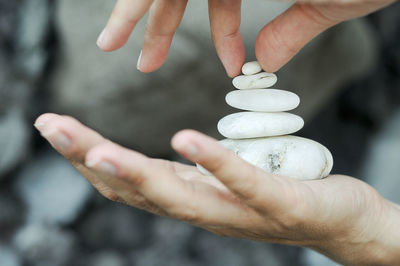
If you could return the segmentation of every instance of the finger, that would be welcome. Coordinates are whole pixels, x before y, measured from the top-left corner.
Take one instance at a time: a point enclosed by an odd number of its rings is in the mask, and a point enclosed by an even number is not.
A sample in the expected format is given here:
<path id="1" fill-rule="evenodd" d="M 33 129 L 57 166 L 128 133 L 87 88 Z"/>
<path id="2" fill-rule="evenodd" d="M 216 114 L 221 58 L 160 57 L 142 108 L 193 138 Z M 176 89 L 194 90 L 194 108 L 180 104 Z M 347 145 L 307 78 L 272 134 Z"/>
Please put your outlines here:
<path id="1" fill-rule="evenodd" d="M 148 10 L 152 4 L 153 0 L 118 0 L 117 4 L 116 4 L 109 20 L 105 28 L 98 38 L 97 44 L 99 48 L 105 51 L 112 51 L 121 48 L 128 40 L 130 35 L 137 23 L 144 15 Z"/>
<path id="2" fill-rule="evenodd" d="M 245 51 L 242 38 L 240 31 L 241 13 L 241 0 L 209 0 L 209 10 L 210 22 L 212 38 L 216 48 L 219 57 L 224 66 L 229 77 L 235 77 L 241 73 L 241 68 L 244 62 L 245 56 Z"/>
<path id="3" fill-rule="evenodd" d="M 330 27 L 338 23 L 339 21 L 330 19 L 310 4 L 297 3 L 264 27 L 260 32 L 257 38 L 255 46 L 256 56 L 263 69 L 268 72 L 275 72 L 290 60 L 303 47 L 316 36 Z"/>
<path id="4" fill-rule="evenodd" d="M 96 132 L 88 128 L 72 117 L 53 114 L 43 114 L 36 119 L 35 126 L 48 141 L 52 144 L 54 148 L 66 157 L 77 162 L 82 162 L 87 151 L 94 146 L 108 141 Z"/>
<path id="5" fill-rule="evenodd" d="M 121 201 L 123 200 L 92 171 L 84 166 L 84 158 L 88 150 L 97 145 L 109 142 L 96 132 L 86 127 L 76 120 L 67 116 L 62 116 L 55 114 L 43 114 L 35 121 L 35 127 L 41 132 L 42 136 L 46 138 L 54 148 L 70 161 L 79 172 L 103 195 L 113 201 Z"/>
<path id="6" fill-rule="evenodd" d="M 278 177 L 267 173 L 258 168 L 251 165 L 240 158 L 233 152 L 221 146 L 218 142 L 211 138 L 200 133 L 190 130 L 185 130 L 176 134 L 172 140 L 172 147 L 188 159 L 201 165 L 214 175 L 217 178 L 229 189 L 245 202 L 252 206 L 263 206 L 263 208 L 268 208 L 275 209 L 281 207 L 285 201 L 282 198 L 284 188 L 283 185 L 287 179 L 283 177 Z"/>
<path id="7" fill-rule="evenodd" d="M 202 224 L 209 223 L 216 224 L 229 221 L 234 221 L 233 216 L 237 219 L 242 219 L 243 209 L 238 208 L 237 199 L 230 198 L 225 194 L 218 191 L 214 186 L 198 183 L 188 182 L 178 177 L 175 173 L 174 164 L 168 161 L 156 159 L 152 159 L 134 151 L 126 149 L 115 144 L 109 143 L 93 148 L 87 155 L 86 160 L 86 164 L 94 169 L 108 173 L 108 176 L 113 176 L 117 179 L 125 180 L 143 195 L 148 201 L 152 203 L 167 216 L 178 219 L 188 221 L 195 224 Z M 126 194 L 124 186 L 119 188 L 115 188 L 118 194 L 122 195 Z"/>
<path id="8" fill-rule="evenodd" d="M 150 72 L 159 68 L 164 62 L 166 60 L 173 36 L 181 21 L 187 4 L 187 0 L 156 0 L 150 9 L 150 13 L 146 28 L 141 55 L 138 61 L 137 68 L 143 72 Z"/>

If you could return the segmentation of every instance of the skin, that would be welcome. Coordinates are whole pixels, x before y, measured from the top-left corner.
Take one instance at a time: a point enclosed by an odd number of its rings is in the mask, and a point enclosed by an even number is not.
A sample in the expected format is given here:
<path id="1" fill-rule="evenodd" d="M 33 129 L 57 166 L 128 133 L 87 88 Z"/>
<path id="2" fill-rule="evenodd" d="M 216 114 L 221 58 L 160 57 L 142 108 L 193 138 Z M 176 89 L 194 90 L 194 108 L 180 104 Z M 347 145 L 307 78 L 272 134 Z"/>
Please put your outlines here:
<path id="1" fill-rule="evenodd" d="M 297 2 L 285 12 L 266 25 L 259 33 L 255 45 L 256 57 L 265 71 L 270 72 L 275 72 L 290 60 L 300 49 L 321 32 L 341 22 L 365 15 L 384 7 L 395 0 L 307 0 Z M 139 20 L 149 11 L 149 18 L 147 22 L 142 51 L 138 61 L 138 69 L 143 72 L 151 72 L 159 68 L 166 59 L 173 36 L 182 19 L 188 0 L 118 0 L 108 22 L 97 43 L 100 49 L 107 51 L 112 51 L 120 48 L 127 42 L 130 35 Z M 245 52 L 240 27 L 241 18 L 240 14 L 241 8 L 241 0 L 208 0 L 211 34 L 219 57 L 229 77 L 238 76 L 245 59 Z"/>
<path id="2" fill-rule="evenodd" d="M 45 113 L 36 120 L 35 126 L 54 148 L 73 164 L 99 192 L 109 199 L 127 204 L 160 215 L 185 221 L 219 235 L 310 247 L 341 263 L 348 265 L 397 265 L 400 261 L 400 232 L 397 225 L 400 218 L 400 207 L 384 199 L 370 185 L 351 177 L 340 175 L 332 175 L 322 180 L 302 182 L 285 177 L 269 174 L 247 163 L 230 151 L 224 148 L 214 139 L 192 130 L 185 130 L 176 134 L 171 141 L 173 149 L 192 162 L 198 162 L 215 176 L 204 176 L 195 167 L 174 162 L 151 158 L 113 143 L 71 117 Z"/>

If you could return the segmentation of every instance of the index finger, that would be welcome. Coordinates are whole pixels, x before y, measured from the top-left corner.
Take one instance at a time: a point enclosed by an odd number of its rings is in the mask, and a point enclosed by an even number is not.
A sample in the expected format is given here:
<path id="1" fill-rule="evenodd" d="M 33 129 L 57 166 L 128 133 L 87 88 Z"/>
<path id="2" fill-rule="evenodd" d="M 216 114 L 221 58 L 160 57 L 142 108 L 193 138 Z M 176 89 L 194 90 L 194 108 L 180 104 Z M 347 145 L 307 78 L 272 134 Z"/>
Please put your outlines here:
<path id="1" fill-rule="evenodd" d="M 244 46 L 240 30 L 241 16 L 241 0 L 209 0 L 209 13 L 212 38 L 219 57 L 225 68 L 228 76 L 233 77 L 239 75 L 244 62 L 245 52 Z"/>
<path id="2" fill-rule="evenodd" d="M 130 35 L 137 23 L 145 14 L 149 9 L 154 0 L 118 0 L 117 4 L 116 4 L 109 20 L 105 28 L 100 35 L 98 39 L 97 44 L 99 48 L 105 51 L 112 51 L 121 48 L 128 40 Z"/>

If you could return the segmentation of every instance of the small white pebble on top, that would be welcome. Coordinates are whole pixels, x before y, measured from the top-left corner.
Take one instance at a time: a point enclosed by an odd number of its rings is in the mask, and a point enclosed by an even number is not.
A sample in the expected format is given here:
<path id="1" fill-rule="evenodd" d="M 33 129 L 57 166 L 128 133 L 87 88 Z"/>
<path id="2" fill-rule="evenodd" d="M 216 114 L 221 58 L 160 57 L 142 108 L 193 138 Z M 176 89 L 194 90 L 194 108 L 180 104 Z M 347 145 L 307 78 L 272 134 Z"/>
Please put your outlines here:
<path id="1" fill-rule="evenodd" d="M 242 69 L 242 73 L 245 75 L 252 75 L 258 73 L 262 71 L 262 69 L 258 62 L 256 61 L 251 61 L 253 62 L 248 62 L 243 65 Z"/>
<path id="2" fill-rule="evenodd" d="M 243 75 L 235 77 L 232 82 L 235 88 L 240 89 L 261 89 L 270 87 L 274 85 L 277 81 L 277 77 L 275 74 L 271 73 L 262 72 L 257 74 L 251 75 Z"/>

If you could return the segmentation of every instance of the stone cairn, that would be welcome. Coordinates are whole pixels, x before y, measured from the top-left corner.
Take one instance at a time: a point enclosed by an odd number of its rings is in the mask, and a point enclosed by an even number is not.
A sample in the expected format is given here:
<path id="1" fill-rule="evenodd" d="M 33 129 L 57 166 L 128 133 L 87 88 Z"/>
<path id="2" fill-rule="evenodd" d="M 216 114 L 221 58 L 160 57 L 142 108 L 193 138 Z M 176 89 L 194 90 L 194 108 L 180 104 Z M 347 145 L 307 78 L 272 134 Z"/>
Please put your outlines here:
<path id="1" fill-rule="evenodd" d="M 322 145 L 309 139 L 288 135 L 298 131 L 303 127 L 304 123 L 303 119 L 296 115 L 285 112 L 295 109 L 300 103 L 299 97 L 292 92 L 269 88 L 277 82 L 277 78 L 275 74 L 263 72 L 257 61 L 245 63 L 242 68 L 243 75 L 233 78 L 233 84 L 238 90 L 229 92 L 226 96 L 227 105 L 246 111 L 230 114 L 221 119 L 218 124 L 218 130 L 226 139 L 219 142 L 225 147 L 232 150 L 239 156 L 248 162 L 270 173 L 281 175 L 301 180 L 309 180 L 325 178 L 330 172 L 333 165 L 333 159 L 329 150 Z M 199 170 L 205 174 L 209 174 L 204 168 L 198 165 Z"/>

